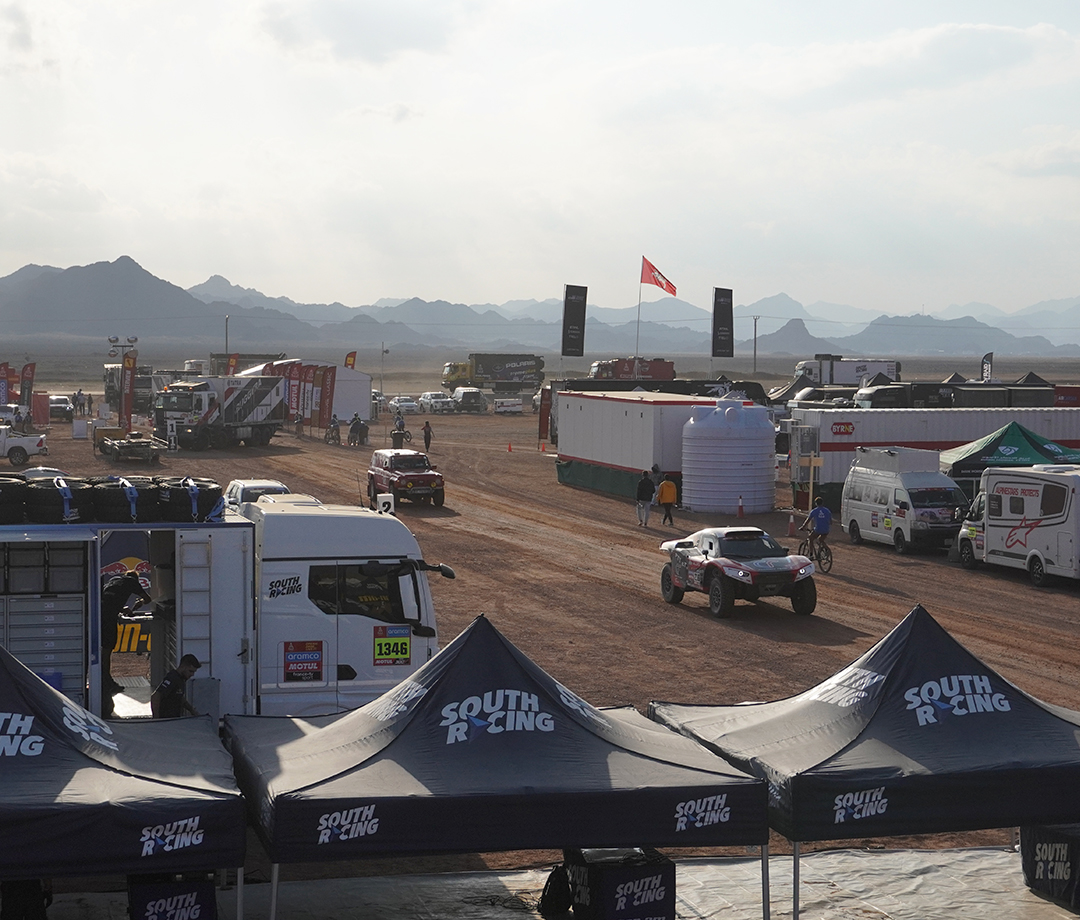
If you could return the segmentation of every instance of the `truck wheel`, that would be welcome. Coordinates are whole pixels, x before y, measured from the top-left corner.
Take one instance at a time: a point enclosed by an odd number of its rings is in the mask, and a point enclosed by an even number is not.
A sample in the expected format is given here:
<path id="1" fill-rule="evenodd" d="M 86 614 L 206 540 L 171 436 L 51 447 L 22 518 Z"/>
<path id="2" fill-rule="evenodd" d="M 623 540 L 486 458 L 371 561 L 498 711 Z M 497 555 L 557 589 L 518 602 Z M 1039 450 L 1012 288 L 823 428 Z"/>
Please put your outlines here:
<path id="1" fill-rule="evenodd" d="M 196 437 L 193 444 L 193 449 L 197 451 L 206 451 L 210 446 L 210 438 L 208 433 L 203 429 Z"/>
<path id="2" fill-rule="evenodd" d="M 849 532 L 850 543 L 857 545 L 862 544 L 863 540 L 859 526 L 856 521 L 852 520 L 849 524 L 848 532 Z"/>
<path id="3" fill-rule="evenodd" d="M 795 585 L 791 597 L 793 610 L 796 615 L 811 615 L 815 611 L 817 598 L 816 585 L 811 577 Z"/>
<path id="4" fill-rule="evenodd" d="M 959 550 L 959 557 L 961 566 L 966 569 L 975 569 L 978 563 L 972 543 L 966 540 L 960 543 Z"/>
<path id="5" fill-rule="evenodd" d="M 20 466 L 24 465 L 28 462 L 29 456 L 25 448 L 15 446 L 10 449 L 7 456 L 12 466 Z"/>
<path id="6" fill-rule="evenodd" d="M 664 600 L 670 604 L 679 604 L 683 599 L 685 591 L 675 585 L 672 574 L 672 565 L 669 563 L 663 567 L 661 575 L 661 592 Z"/>
<path id="7" fill-rule="evenodd" d="M 710 583 L 709 592 L 709 601 L 710 613 L 719 618 L 725 618 L 731 616 L 734 608 L 734 588 L 722 574 L 718 574 Z"/>
<path id="8" fill-rule="evenodd" d="M 909 551 L 909 547 L 902 531 L 898 529 L 894 533 L 894 537 L 893 541 L 895 550 L 898 555 L 906 555 Z"/>
<path id="9" fill-rule="evenodd" d="M 445 500 L 445 494 L 444 490 L 437 490 L 433 495 L 433 503 L 435 507 L 443 507 Z"/>
<path id="10" fill-rule="evenodd" d="M 1028 569 L 1030 580 L 1033 586 L 1038 587 L 1042 587 L 1047 583 L 1048 577 L 1042 560 L 1038 557 L 1034 555 L 1029 562 Z"/>
<path id="11" fill-rule="evenodd" d="M 369 477 L 367 491 L 369 506 L 372 510 L 376 508 L 376 491 L 373 479 Z"/>

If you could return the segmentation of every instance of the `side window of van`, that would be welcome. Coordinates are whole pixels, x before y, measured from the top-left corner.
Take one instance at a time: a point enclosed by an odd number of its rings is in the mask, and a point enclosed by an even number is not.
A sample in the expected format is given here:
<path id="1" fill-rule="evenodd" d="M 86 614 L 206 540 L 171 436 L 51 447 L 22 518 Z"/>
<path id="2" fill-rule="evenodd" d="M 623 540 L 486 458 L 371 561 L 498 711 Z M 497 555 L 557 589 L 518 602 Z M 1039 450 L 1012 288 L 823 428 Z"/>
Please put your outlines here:
<path id="1" fill-rule="evenodd" d="M 987 513 L 989 517 L 996 518 L 1002 517 L 1002 497 L 998 494 L 991 494 L 987 496 Z"/>
<path id="2" fill-rule="evenodd" d="M 1009 512 L 1011 516 L 1023 516 L 1024 512 L 1024 500 L 1022 496 L 1009 496 Z"/>
<path id="3" fill-rule="evenodd" d="M 849 483 L 849 492 L 848 499 L 854 501 L 861 501 L 862 499 L 863 488 L 862 483 L 857 480 L 851 480 Z"/>
<path id="4" fill-rule="evenodd" d="M 1067 497 L 1067 491 L 1065 487 L 1054 484 L 1046 484 L 1043 490 L 1040 506 L 1040 515 L 1044 517 L 1058 515 L 1064 511 Z"/>

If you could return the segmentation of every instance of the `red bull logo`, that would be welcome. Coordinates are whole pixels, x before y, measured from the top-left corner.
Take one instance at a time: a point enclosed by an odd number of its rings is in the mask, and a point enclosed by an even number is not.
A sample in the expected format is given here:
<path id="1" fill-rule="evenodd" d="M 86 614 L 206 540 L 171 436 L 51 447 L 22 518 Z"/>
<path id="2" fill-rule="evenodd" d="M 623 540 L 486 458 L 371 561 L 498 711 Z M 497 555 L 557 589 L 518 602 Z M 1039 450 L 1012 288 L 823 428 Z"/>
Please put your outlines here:
<path id="1" fill-rule="evenodd" d="M 126 623 L 120 622 L 112 652 L 149 652 L 151 647 L 151 637 L 148 629 L 144 630 L 141 623 Z M 149 592 L 151 588 L 153 569 L 148 561 L 134 557 L 125 557 L 101 567 L 102 585 L 114 577 L 130 570 L 137 571 L 142 587 Z"/>

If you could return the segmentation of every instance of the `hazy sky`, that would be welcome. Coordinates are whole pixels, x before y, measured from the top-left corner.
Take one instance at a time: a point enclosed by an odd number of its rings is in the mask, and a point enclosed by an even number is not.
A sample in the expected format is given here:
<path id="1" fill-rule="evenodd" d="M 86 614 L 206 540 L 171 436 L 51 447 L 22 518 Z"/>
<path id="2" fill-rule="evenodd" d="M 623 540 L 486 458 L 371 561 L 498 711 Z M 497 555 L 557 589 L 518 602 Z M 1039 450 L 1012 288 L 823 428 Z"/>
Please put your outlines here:
<path id="1" fill-rule="evenodd" d="M 640 256 L 645 255 L 677 286 L 680 297 L 708 309 L 713 286 L 732 287 L 738 304 L 778 293 L 899 313 L 982 300 L 1007 310 L 1080 293 L 1080 8 L 1077 2 L 897 2 L 670 0 L 199 0 L 0 0 L 0 276 L 31 262 L 66 267 L 129 255 L 157 276 L 188 288 L 214 274 L 271 295 L 361 305 L 389 296 L 476 303 L 562 296 L 564 283 L 588 284 L 590 303 L 616 308 L 637 303 Z"/>

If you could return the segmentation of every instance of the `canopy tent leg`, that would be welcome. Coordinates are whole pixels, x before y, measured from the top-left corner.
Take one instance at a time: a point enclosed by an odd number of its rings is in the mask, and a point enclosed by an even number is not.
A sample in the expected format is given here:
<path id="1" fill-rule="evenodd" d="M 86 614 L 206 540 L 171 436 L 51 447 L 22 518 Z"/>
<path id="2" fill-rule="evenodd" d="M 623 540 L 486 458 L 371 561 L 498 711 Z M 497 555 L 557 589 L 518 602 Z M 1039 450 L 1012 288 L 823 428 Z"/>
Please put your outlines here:
<path id="1" fill-rule="evenodd" d="M 768 843 L 766 842 L 761 845 L 761 861 L 763 909 L 763 920 L 770 920 L 770 903 L 769 864 L 769 850 Z"/>
<path id="2" fill-rule="evenodd" d="M 236 916 L 237 920 L 243 920 L 244 914 L 244 868 L 241 866 L 237 868 L 237 889 Z"/>
<path id="3" fill-rule="evenodd" d="M 278 895 L 279 874 L 280 864 L 273 862 L 271 874 L 271 898 L 269 916 L 269 920 L 276 920 L 276 915 Z"/>
<path id="4" fill-rule="evenodd" d="M 799 914 L 799 873 L 800 847 L 798 841 L 793 841 L 793 874 L 792 878 L 793 896 L 793 920 L 798 920 Z M 270 919 L 273 920 L 273 915 Z"/>

